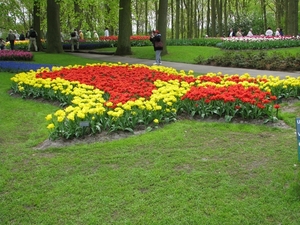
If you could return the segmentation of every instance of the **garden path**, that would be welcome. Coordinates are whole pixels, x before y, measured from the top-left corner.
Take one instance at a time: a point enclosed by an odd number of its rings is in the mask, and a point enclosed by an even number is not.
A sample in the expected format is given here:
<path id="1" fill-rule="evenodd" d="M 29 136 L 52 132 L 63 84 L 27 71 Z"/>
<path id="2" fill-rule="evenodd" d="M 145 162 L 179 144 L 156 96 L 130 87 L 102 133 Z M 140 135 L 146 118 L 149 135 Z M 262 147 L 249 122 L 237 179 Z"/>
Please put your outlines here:
<path id="1" fill-rule="evenodd" d="M 178 71 L 181 70 L 187 71 L 192 70 L 196 73 L 204 74 L 212 72 L 215 73 L 222 72 L 222 74 L 230 74 L 228 75 L 236 74 L 241 75 L 247 73 L 254 77 L 258 75 L 268 75 L 279 76 L 280 78 L 284 78 L 287 76 L 296 77 L 300 77 L 300 71 L 291 72 L 283 71 L 258 70 L 254 69 L 239 68 L 225 67 L 221 67 L 205 65 L 192 64 L 172 62 L 163 61 L 163 56 L 162 58 L 162 65 L 166 67 L 171 67 L 177 69 Z M 144 64 L 149 66 L 153 65 L 154 60 L 142 59 L 133 58 L 129 56 L 119 56 L 113 55 L 101 54 L 86 52 L 78 51 L 80 52 L 69 53 L 72 54 L 79 55 L 80 57 L 94 59 L 98 59 L 105 62 L 119 62 L 131 64 Z"/>

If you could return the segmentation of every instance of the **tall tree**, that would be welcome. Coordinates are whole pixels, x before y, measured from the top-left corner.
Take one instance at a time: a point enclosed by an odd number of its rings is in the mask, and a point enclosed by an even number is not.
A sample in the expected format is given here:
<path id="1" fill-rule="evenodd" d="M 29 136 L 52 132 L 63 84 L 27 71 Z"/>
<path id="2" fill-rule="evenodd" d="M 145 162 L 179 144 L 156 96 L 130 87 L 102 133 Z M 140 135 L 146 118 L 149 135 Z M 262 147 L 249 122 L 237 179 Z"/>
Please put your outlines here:
<path id="1" fill-rule="evenodd" d="M 47 0 L 47 47 L 46 52 L 51 53 L 61 53 L 63 52 L 63 48 L 61 43 L 60 34 L 61 33 L 60 28 L 60 7 L 56 0 Z"/>
<path id="2" fill-rule="evenodd" d="M 216 0 L 217 15 L 218 23 L 218 31 L 219 37 L 223 36 L 223 26 L 222 19 L 223 19 L 222 17 L 223 13 L 222 15 L 223 7 L 222 0 Z"/>
<path id="3" fill-rule="evenodd" d="M 287 10 L 288 14 L 288 34 L 295 36 L 298 34 L 298 0 L 289 0 L 288 11 Z"/>
<path id="4" fill-rule="evenodd" d="M 163 47 L 162 55 L 164 55 L 168 53 L 167 49 L 166 40 L 167 23 L 168 5 L 168 0 L 159 0 L 159 5 L 158 22 L 158 28 L 160 32 L 162 35 L 162 40 L 164 44 L 164 49 Z"/>
<path id="5" fill-rule="evenodd" d="M 38 36 L 38 38 L 36 38 L 37 45 L 39 50 L 42 51 L 43 51 L 43 49 L 41 41 L 42 36 L 41 32 L 40 17 L 40 4 L 39 0 L 34 0 L 33 15 L 33 27 L 36 32 L 37 32 Z"/>
<path id="6" fill-rule="evenodd" d="M 132 32 L 131 21 L 131 1 L 125 0 L 120 0 L 119 3 L 119 32 L 117 48 L 115 55 L 130 55 L 132 54 L 131 49 L 130 37 Z"/>
<path id="7" fill-rule="evenodd" d="M 211 24 L 212 22 L 211 27 L 211 33 L 214 38 L 216 35 L 216 0 L 211 0 Z"/>

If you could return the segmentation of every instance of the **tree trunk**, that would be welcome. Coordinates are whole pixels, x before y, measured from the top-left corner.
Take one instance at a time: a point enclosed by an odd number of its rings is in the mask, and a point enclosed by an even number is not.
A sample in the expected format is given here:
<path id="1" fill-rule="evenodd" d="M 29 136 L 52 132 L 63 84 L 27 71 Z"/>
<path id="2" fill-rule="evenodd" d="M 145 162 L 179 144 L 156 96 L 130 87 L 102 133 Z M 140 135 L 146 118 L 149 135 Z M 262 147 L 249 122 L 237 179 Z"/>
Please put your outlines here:
<path id="1" fill-rule="evenodd" d="M 211 0 L 211 19 L 212 23 L 211 27 L 212 37 L 215 37 L 216 35 L 216 3 L 215 5 L 216 1 L 217 0 Z"/>
<path id="2" fill-rule="evenodd" d="M 34 0 L 33 15 L 33 28 L 37 33 L 38 36 L 37 36 L 36 40 L 37 46 L 39 50 L 39 51 L 43 51 L 43 47 L 41 42 L 41 38 L 43 38 L 41 33 L 40 18 L 40 4 L 38 0 Z"/>
<path id="3" fill-rule="evenodd" d="M 224 36 L 227 36 L 228 27 L 227 24 L 228 13 L 227 12 L 227 0 L 224 0 L 224 32 L 225 32 Z"/>
<path id="4" fill-rule="evenodd" d="M 162 36 L 162 40 L 164 44 L 164 49 L 163 47 L 162 55 L 168 54 L 167 49 L 166 40 L 167 24 L 168 0 L 159 0 L 159 11 L 158 24 L 158 28 Z"/>
<path id="5" fill-rule="evenodd" d="M 147 32 L 149 32 L 148 27 L 149 22 L 148 19 L 148 0 L 145 0 L 145 7 L 144 5 L 145 11 L 145 34 L 148 35 L 150 34 Z"/>
<path id="6" fill-rule="evenodd" d="M 119 32 L 117 48 L 115 55 L 130 55 L 132 54 L 131 49 L 130 36 L 132 31 L 131 24 L 131 1 L 125 0 L 120 0 L 119 5 Z"/>
<path id="7" fill-rule="evenodd" d="M 298 0 L 289 0 L 288 13 L 288 34 L 295 36 L 297 35 L 298 31 Z"/>
<path id="8" fill-rule="evenodd" d="M 261 5 L 263 17 L 264 27 L 264 31 L 266 31 L 268 26 L 267 23 L 266 7 L 266 3 L 265 0 L 261 0 Z"/>
<path id="9" fill-rule="evenodd" d="M 46 52 L 51 53 L 60 53 L 64 52 L 63 49 L 61 42 L 60 33 L 60 8 L 59 4 L 57 4 L 55 0 L 47 0 L 47 28 L 48 26 L 47 33 L 47 47 Z"/>
<path id="10" fill-rule="evenodd" d="M 212 0 L 208 0 L 207 3 L 207 24 L 206 29 L 207 27 L 207 33 L 206 31 L 207 35 L 211 36 L 211 33 L 209 28 L 211 24 L 210 23 L 211 19 L 210 18 L 210 11 L 211 13 L 210 6 L 210 1 Z"/>
<path id="11" fill-rule="evenodd" d="M 175 39 L 179 39 L 179 30 L 180 20 L 179 22 L 180 18 L 179 20 L 180 16 L 180 0 L 176 0 L 176 14 L 175 29 Z"/>
<path id="12" fill-rule="evenodd" d="M 217 17 L 218 21 L 218 31 L 219 37 L 222 37 L 223 35 L 223 31 L 222 16 L 222 6 L 223 8 L 222 0 L 216 0 L 217 15 L 218 15 Z"/>

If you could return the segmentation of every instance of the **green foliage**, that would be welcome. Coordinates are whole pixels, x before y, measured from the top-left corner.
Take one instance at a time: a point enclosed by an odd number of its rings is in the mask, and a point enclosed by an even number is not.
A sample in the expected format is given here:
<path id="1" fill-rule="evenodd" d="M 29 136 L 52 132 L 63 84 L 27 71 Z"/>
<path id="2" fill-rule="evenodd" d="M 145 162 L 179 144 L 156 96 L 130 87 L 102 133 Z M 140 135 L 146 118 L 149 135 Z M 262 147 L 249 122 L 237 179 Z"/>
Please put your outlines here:
<path id="1" fill-rule="evenodd" d="M 287 48 L 296 47 L 300 46 L 300 39 L 294 39 L 276 40 L 272 40 L 264 41 L 257 39 L 258 40 L 240 41 L 227 41 L 221 42 L 223 43 L 217 46 L 221 48 L 229 50 L 244 50 L 248 49 L 257 50 L 271 49 L 278 48 Z"/>
<path id="2" fill-rule="evenodd" d="M 200 55 L 195 60 L 198 64 L 211 65 L 229 67 L 247 68 L 256 69 L 268 70 L 291 71 L 300 71 L 300 52 L 294 55 L 287 53 L 276 52 L 258 51 L 260 52 L 246 51 L 241 52 L 239 51 L 228 51 L 223 52 L 225 53 L 221 55 L 212 56 L 208 58 L 204 58 L 204 57 Z"/>

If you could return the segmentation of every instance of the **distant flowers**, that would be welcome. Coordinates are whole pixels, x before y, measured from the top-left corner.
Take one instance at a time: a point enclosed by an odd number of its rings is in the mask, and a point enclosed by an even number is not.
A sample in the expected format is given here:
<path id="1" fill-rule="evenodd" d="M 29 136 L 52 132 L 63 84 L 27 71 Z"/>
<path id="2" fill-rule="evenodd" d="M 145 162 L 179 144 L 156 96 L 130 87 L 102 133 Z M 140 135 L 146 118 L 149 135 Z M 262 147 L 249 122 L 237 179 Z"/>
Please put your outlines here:
<path id="1" fill-rule="evenodd" d="M 270 36 L 260 35 L 256 35 L 251 37 L 246 36 L 238 37 L 226 37 L 222 38 L 223 41 L 234 42 L 260 42 L 271 41 L 286 40 L 290 40 L 299 39 L 299 37 L 289 36 Z"/>
<path id="2" fill-rule="evenodd" d="M 1 50 L 0 53 L 0 60 L 3 61 L 29 61 L 33 60 L 33 54 L 31 52 L 27 52 L 19 50 Z"/>
<path id="3" fill-rule="evenodd" d="M 227 75 L 211 73 L 197 77 L 193 76 L 193 71 L 186 72 L 160 66 L 149 67 L 144 65 L 112 64 L 89 64 L 85 66 L 78 65 L 65 67 L 42 68 L 36 71 L 25 72 L 17 74 L 12 78 L 13 83 L 12 87 L 15 92 L 19 93 L 24 97 L 41 97 L 46 99 L 60 101 L 64 107 L 46 116 L 51 140 L 61 137 L 67 139 L 107 131 L 111 132 L 119 130 L 133 131 L 136 126 L 142 125 L 148 127 L 154 127 L 158 124 L 162 124 L 175 121 L 179 115 L 188 115 L 199 118 L 216 117 L 224 117 L 226 121 L 230 121 L 234 118 L 241 117 L 245 119 L 264 118 L 274 118 L 274 109 L 278 109 L 276 99 L 284 97 L 296 97 L 300 95 L 300 78 L 287 77 L 281 80 L 277 77 L 265 76 L 252 77 L 248 74 L 239 75 Z"/>
<path id="4" fill-rule="evenodd" d="M 142 41 L 146 40 L 149 41 L 149 36 L 139 35 L 132 35 L 131 37 L 130 35 L 130 40 L 133 41 Z M 118 36 L 100 36 L 99 38 L 100 40 L 111 41 L 116 41 L 118 40 Z"/>
<path id="5" fill-rule="evenodd" d="M 53 65 L 47 64 L 37 64 L 28 62 L 10 61 L 0 61 L 0 72 L 10 72 L 14 73 L 21 72 L 26 72 L 32 70 L 37 70 L 44 67 L 51 68 L 52 68 Z"/>

